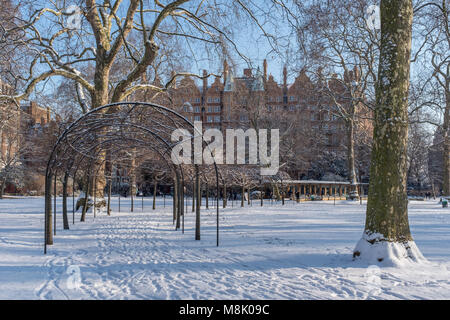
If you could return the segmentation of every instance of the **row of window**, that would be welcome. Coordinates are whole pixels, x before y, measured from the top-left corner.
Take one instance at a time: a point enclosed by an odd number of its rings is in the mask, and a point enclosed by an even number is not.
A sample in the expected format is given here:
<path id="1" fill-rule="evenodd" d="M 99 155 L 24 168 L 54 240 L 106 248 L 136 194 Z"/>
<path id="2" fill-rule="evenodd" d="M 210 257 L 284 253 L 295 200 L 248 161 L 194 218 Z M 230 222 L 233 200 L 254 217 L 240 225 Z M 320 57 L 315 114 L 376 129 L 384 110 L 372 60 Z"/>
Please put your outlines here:
<path id="1" fill-rule="evenodd" d="M 210 123 L 220 123 L 221 121 L 221 117 L 219 116 L 207 116 L 207 122 Z"/>
<path id="2" fill-rule="evenodd" d="M 274 96 L 268 96 L 267 100 L 269 101 L 267 102 L 281 102 L 288 101 L 290 102 L 301 101 L 301 97 L 293 96 L 286 97 L 282 96 L 272 97 Z M 219 97 L 208 97 L 207 100 L 208 103 L 219 103 L 221 102 L 221 98 Z M 193 98 L 188 101 L 183 101 L 183 103 L 187 102 L 194 103 L 201 103 L 201 98 L 199 97 L 195 97 L 197 98 Z M 247 100 L 246 96 L 241 98 L 241 103 L 245 103 Z"/>
<path id="3" fill-rule="evenodd" d="M 302 109 L 300 105 L 278 106 L 268 105 L 266 108 L 268 112 L 277 111 L 296 111 Z M 314 121 L 316 120 L 333 121 L 337 120 L 339 118 L 334 114 L 324 113 L 320 115 L 316 113 L 311 113 L 311 120 Z M 194 113 L 201 113 L 201 106 L 190 107 L 192 106 L 185 105 L 182 110 L 187 113 L 193 112 Z M 207 106 L 207 113 L 221 113 L 221 106 Z M 308 107 L 304 110 L 311 110 L 316 109 L 312 106 Z M 230 112 L 231 110 L 230 105 L 224 108 Z M 321 109 L 324 110 L 331 110 L 327 106 Z"/>
<path id="4" fill-rule="evenodd" d="M 187 113 L 189 112 L 200 113 L 201 111 L 201 107 L 198 106 L 192 107 L 184 104 L 183 111 Z M 219 106 L 208 106 L 207 108 L 207 112 L 210 113 L 220 113 L 221 111 L 221 107 Z"/>

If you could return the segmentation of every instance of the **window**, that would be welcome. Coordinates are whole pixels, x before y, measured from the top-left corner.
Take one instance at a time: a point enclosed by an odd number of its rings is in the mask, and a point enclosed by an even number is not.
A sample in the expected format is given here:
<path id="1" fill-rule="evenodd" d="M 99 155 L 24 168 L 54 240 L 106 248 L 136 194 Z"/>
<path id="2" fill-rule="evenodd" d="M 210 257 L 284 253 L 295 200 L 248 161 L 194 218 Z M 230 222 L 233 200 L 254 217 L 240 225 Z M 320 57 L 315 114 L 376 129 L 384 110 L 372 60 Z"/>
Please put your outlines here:
<path id="1" fill-rule="evenodd" d="M 196 105 L 195 110 L 196 113 L 200 113 L 200 108 L 201 107 L 197 106 Z"/>
<path id="2" fill-rule="evenodd" d="M 216 113 L 220 113 L 221 111 L 221 107 L 219 106 L 215 106 L 214 110 Z"/>
<path id="3" fill-rule="evenodd" d="M 195 116 L 195 121 L 201 121 L 201 116 Z"/>
<path id="4" fill-rule="evenodd" d="M 212 116 L 208 116 L 207 118 L 207 122 L 210 123 L 214 122 L 212 121 L 214 120 Z"/>
<path id="5" fill-rule="evenodd" d="M 269 105 L 268 107 L 267 105 L 267 109 L 270 113 L 271 112 L 273 108 L 271 108 L 273 107 Z"/>
<path id="6" fill-rule="evenodd" d="M 294 102 L 292 101 L 296 101 L 296 97 L 294 96 L 290 96 L 289 99 L 289 101 Z"/>
<path id="7" fill-rule="evenodd" d="M 220 123 L 221 121 L 221 117 L 219 116 L 215 116 L 215 119 L 214 119 L 216 123 Z"/>
<path id="8" fill-rule="evenodd" d="M 336 124 L 331 124 L 330 127 L 331 132 L 335 133 L 337 131 L 336 128 L 337 130 Z"/>
<path id="9" fill-rule="evenodd" d="M 292 105 L 289 107 L 290 111 L 295 111 L 296 110 L 296 106 Z"/>
<path id="10" fill-rule="evenodd" d="M 211 113 L 213 112 L 213 107 L 212 106 L 208 106 L 208 112 Z"/>

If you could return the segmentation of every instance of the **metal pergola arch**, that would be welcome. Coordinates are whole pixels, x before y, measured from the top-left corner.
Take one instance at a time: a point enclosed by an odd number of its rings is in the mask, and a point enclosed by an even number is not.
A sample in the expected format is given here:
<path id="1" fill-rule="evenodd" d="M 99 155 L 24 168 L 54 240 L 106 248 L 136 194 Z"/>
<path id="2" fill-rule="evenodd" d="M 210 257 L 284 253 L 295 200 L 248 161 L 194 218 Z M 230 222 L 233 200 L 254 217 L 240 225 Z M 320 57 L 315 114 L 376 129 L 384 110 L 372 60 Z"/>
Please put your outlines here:
<path id="1" fill-rule="evenodd" d="M 68 176 L 78 160 L 74 174 L 74 180 L 81 164 L 87 159 L 91 161 L 98 161 L 98 155 L 106 150 L 103 145 L 111 143 L 116 139 L 102 141 L 97 135 L 98 131 L 118 135 L 117 131 L 110 132 L 106 129 L 120 128 L 120 133 L 124 133 L 124 128 L 137 130 L 134 134 L 141 132 L 145 138 L 151 137 L 151 141 L 146 141 L 124 136 L 116 138 L 119 140 L 125 140 L 141 143 L 144 148 L 150 149 L 158 154 L 175 173 L 176 178 L 181 194 L 174 200 L 174 211 L 176 206 L 175 201 L 178 202 L 177 228 L 179 228 L 180 214 L 183 218 L 183 234 L 184 232 L 184 207 L 183 203 L 184 193 L 184 179 L 183 166 L 171 163 L 166 157 L 179 142 L 172 144 L 169 136 L 171 131 L 178 129 L 193 129 L 194 134 L 189 139 L 193 139 L 198 133 L 202 138 L 202 143 L 206 145 L 202 135 L 190 121 L 175 111 L 163 106 L 152 103 L 142 102 L 124 102 L 106 105 L 93 110 L 85 114 L 68 126 L 58 138 L 52 149 L 47 165 L 45 179 L 45 234 L 44 253 L 47 253 L 47 245 L 52 245 L 53 241 L 51 221 L 52 216 L 51 197 L 52 178 L 56 177 L 56 170 L 68 170 Z M 139 124 L 129 121 L 135 111 L 141 109 L 142 111 L 134 116 L 149 116 L 142 110 L 156 111 L 157 115 L 168 122 L 160 122 L 151 116 L 147 119 L 157 130 L 150 129 L 139 120 Z M 217 216 L 217 246 L 219 246 L 219 200 L 217 196 L 216 212 Z M 217 164 L 213 162 L 216 175 L 216 182 L 217 194 L 219 194 L 219 173 Z M 70 151 L 75 152 L 70 154 L 71 160 L 65 168 L 64 161 Z M 79 148 L 87 144 L 90 148 L 87 153 Z M 198 176 L 198 165 L 194 165 Z M 166 137 L 162 137 L 162 133 L 166 133 Z M 103 158 L 102 162 L 108 160 Z M 80 132 L 76 131 L 81 128 Z"/>

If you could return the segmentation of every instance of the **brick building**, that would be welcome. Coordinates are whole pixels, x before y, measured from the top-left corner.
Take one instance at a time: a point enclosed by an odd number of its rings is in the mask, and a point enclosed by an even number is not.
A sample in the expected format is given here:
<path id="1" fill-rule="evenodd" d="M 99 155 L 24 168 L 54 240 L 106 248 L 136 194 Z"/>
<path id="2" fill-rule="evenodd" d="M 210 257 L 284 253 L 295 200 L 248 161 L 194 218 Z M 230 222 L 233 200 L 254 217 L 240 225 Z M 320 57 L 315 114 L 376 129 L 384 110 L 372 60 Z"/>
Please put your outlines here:
<path id="1" fill-rule="evenodd" d="M 19 106 L 13 103 L 8 103 L 4 102 L 0 104 L 0 181 L 4 186 L 4 192 L 9 193 L 16 193 L 20 190 L 24 191 L 23 187 L 30 183 L 31 176 L 36 176 L 39 181 L 37 168 L 40 166 L 48 155 L 48 148 L 42 147 L 45 139 L 48 126 L 52 122 L 49 109 L 40 106 L 34 102 L 24 102 Z M 0 80 L 0 94 L 7 95 L 13 95 L 14 91 L 10 86 Z M 29 170 L 25 174 L 25 170 L 33 168 Z"/>
<path id="2" fill-rule="evenodd" d="M 284 67 L 283 74 L 283 82 L 280 84 L 276 82 L 273 76 L 268 74 L 268 65 L 266 59 L 261 70 L 258 66 L 257 70 L 244 69 L 242 76 L 234 77 L 226 61 L 224 65 L 222 78 L 214 78 L 212 82 L 207 79 L 207 71 L 202 72 L 204 77 L 200 86 L 190 77 L 183 77 L 169 92 L 171 100 L 159 95 L 156 102 L 165 105 L 169 105 L 192 121 L 202 121 L 204 129 L 216 128 L 225 133 L 227 128 L 246 128 L 280 129 L 283 142 L 287 151 L 283 155 L 283 147 L 281 156 L 289 165 L 289 171 L 294 178 L 304 178 L 313 163 L 322 154 L 329 152 L 337 154 L 345 154 L 348 138 L 344 119 L 338 116 L 337 108 L 329 97 L 323 94 L 319 89 L 320 85 L 309 78 L 305 71 L 301 71 L 292 83 L 288 83 L 288 70 Z M 328 86 L 338 93 L 340 103 L 344 105 L 350 103 L 345 86 L 331 80 Z M 360 135 L 364 130 L 364 136 L 372 136 L 372 126 L 368 120 L 358 122 L 354 135 Z M 358 69 L 356 69 L 344 75 L 344 81 L 350 83 L 357 80 Z M 369 112 L 362 105 L 358 113 Z M 287 159 L 291 153 L 293 159 Z"/>

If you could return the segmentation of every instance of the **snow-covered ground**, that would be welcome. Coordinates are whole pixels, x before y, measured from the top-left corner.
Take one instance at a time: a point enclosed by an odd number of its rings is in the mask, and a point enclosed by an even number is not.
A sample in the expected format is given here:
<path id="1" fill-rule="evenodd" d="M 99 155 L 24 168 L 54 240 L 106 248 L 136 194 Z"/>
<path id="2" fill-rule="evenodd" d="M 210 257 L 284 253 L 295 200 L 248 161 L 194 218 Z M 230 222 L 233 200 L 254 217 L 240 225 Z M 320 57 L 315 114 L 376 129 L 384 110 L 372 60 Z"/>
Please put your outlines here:
<path id="1" fill-rule="evenodd" d="M 162 198 L 158 200 L 158 211 L 151 211 L 151 198 L 145 201 L 146 211 L 142 212 L 139 201 L 135 213 L 117 213 L 118 201 L 114 199 L 115 212 L 112 217 L 101 215 L 94 220 L 91 213 L 85 223 L 79 223 L 79 214 L 70 231 L 63 231 L 60 206 L 58 210 L 58 228 L 54 246 L 49 247 L 49 255 L 43 256 L 43 198 L 0 200 L 0 299 L 450 299 L 450 211 L 439 206 L 436 201 L 410 202 L 410 219 L 413 235 L 419 248 L 430 263 L 413 267 L 380 269 L 352 261 L 352 252 L 363 232 L 365 206 L 347 202 L 322 202 L 280 205 L 267 203 L 263 209 L 255 202 L 251 208 L 231 208 L 221 211 L 221 247 L 215 247 L 215 210 L 202 211 L 202 241 L 194 241 L 194 215 L 189 209 L 185 222 L 186 232 L 174 231 L 171 207 L 163 208 Z M 129 208 L 129 200 L 122 199 L 122 211 Z"/>

